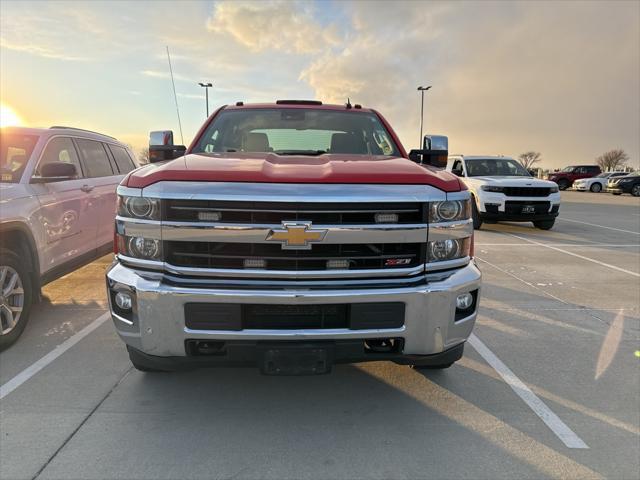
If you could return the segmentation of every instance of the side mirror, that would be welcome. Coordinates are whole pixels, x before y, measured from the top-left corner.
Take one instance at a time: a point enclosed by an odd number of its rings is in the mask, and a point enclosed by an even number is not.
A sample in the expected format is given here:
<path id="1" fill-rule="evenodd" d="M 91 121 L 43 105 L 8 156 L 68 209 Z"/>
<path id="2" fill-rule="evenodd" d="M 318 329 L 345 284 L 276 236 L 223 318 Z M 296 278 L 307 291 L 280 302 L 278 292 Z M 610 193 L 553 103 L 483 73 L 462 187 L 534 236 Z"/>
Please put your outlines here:
<path id="1" fill-rule="evenodd" d="M 40 172 L 40 176 L 32 178 L 32 183 L 49 183 L 74 179 L 77 178 L 77 170 L 75 165 L 67 162 L 49 162 L 41 166 Z"/>
<path id="2" fill-rule="evenodd" d="M 463 170 L 461 169 L 451 169 L 453 170 L 450 172 L 459 177 L 463 177 L 464 175 Z"/>
<path id="3" fill-rule="evenodd" d="M 409 159 L 422 165 L 428 165 L 439 168 L 445 168 L 448 160 L 448 137 L 440 135 L 426 135 L 423 140 L 423 149 L 414 149 L 409 152 Z"/>
<path id="4" fill-rule="evenodd" d="M 186 151 L 186 147 L 182 145 L 174 145 L 173 140 L 173 132 L 169 130 L 163 131 L 154 131 L 150 132 L 149 151 L 149 162 L 152 163 L 174 159 L 184 155 Z"/>

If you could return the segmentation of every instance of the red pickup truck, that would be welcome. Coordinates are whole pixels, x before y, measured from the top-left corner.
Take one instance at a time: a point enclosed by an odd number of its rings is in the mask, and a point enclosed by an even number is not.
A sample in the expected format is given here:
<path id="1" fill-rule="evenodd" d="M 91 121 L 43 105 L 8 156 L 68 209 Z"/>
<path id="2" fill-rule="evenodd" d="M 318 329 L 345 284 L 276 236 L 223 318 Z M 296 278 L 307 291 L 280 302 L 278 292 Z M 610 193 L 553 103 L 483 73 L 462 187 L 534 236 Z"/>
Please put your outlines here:
<path id="1" fill-rule="evenodd" d="M 602 169 L 596 165 L 579 165 L 577 166 L 568 166 L 557 172 L 551 172 L 548 176 L 548 180 L 553 181 L 558 184 L 558 188 L 561 190 L 565 190 L 573 185 L 573 181 L 584 178 L 590 178 L 600 174 Z"/>
<path id="2" fill-rule="evenodd" d="M 387 360 L 420 368 L 446 368 L 460 358 L 476 319 L 481 276 L 473 260 L 473 234 L 469 193 L 456 176 L 432 167 L 447 164 L 444 137 L 426 137 L 425 149 L 407 153 L 387 121 L 375 110 L 349 105 L 324 105 L 316 101 L 279 101 L 273 104 L 234 105 L 220 108 L 207 121 L 188 148 L 172 145 L 172 132 L 151 132 L 150 158 L 161 161 L 133 171 L 118 187 L 119 205 L 116 220 L 116 259 L 106 276 L 112 319 L 135 367 L 146 372 L 219 365 L 256 366 L 265 374 L 279 375 L 328 373 L 334 363 Z"/>

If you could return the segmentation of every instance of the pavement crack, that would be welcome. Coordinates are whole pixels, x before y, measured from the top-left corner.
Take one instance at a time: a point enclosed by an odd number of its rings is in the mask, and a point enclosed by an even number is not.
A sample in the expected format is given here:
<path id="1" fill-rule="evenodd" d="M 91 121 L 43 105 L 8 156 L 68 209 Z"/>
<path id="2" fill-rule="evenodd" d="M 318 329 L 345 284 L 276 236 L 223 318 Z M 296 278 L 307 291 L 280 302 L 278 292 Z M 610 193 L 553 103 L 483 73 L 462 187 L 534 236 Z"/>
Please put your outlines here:
<path id="1" fill-rule="evenodd" d="M 69 435 L 36 473 L 32 478 L 32 480 L 36 480 L 54 459 L 70 441 L 75 435 L 84 425 L 87 421 L 124 380 L 132 370 L 133 366 L 129 367 L 96 405 L 93 408 L 89 413 Z"/>

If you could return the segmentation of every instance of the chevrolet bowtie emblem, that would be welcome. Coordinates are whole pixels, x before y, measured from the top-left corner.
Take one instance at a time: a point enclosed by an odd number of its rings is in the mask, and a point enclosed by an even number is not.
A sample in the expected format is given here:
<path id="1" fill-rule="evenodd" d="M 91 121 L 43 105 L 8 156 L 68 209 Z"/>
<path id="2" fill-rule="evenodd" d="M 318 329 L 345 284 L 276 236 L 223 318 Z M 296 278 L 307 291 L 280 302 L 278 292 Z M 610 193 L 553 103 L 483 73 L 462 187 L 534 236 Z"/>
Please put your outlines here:
<path id="1" fill-rule="evenodd" d="M 282 222 L 282 228 L 270 230 L 266 238 L 267 241 L 274 241 L 281 242 L 283 249 L 287 249 L 308 250 L 312 248 L 312 243 L 321 242 L 326 235 L 327 229 L 312 229 L 312 222 Z"/>

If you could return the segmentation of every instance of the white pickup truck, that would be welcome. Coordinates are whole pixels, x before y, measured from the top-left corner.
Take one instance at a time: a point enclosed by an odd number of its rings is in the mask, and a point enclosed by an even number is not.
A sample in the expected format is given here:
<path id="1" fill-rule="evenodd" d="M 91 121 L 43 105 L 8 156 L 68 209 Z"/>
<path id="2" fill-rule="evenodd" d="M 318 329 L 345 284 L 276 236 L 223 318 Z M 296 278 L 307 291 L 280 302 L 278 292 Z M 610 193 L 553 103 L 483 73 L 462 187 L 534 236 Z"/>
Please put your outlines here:
<path id="1" fill-rule="evenodd" d="M 471 193 L 472 200 L 472 213 L 474 228 L 479 229 L 483 222 L 492 223 L 499 221 L 524 222 L 532 222 L 536 228 L 547 230 L 551 229 L 559 212 L 560 196 L 558 186 L 554 182 L 533 178 L 519 162 L 512 158 L 500 156 L 474 156 L 452 155 L 448 160 L 446 170 L 460 177 Z"/>

